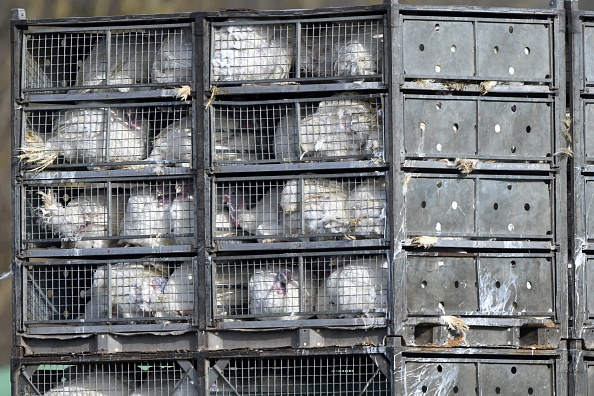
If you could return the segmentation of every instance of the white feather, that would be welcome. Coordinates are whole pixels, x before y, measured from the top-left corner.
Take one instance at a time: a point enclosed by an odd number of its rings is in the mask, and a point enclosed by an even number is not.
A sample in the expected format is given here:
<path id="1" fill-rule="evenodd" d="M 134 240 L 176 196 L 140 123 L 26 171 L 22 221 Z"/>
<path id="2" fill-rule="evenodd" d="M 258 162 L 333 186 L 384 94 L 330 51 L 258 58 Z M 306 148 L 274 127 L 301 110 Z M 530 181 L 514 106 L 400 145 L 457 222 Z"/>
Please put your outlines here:
<path id="1" fill-rule="evenodd" d="M 43 395 L 46 396 L 128 396 L 130 392 L 128 384 L 117 375 L 100 372 L 96 372 L 79 376 L 54 387 Z"/>
<path id="2" fill-rule="evenodd" d="M 348 207 L 350 211 L 352 229 L 355 234 L 372 235 L 383 235 L 385 231 L 386 219 L 386 188 L 384 180 L 370 179 L 366 179 L 352 189 L 349 195 Z"/>
<path id="3" fill-rule="evenodd" d="M 192 117 L 185 117 L 172 123 L 160 131 L 154 140 L 153 144 L 153 148 L 150 154 L 146 159 L 148 161 L 162 162 L 163 161 L 185 161 L 190 162 L 192 159 Z"/>
<path id="4" fill-rule="evenodd" d="M 152 79 L 157 83 L 180 82 L 185 82 L 190 81 L 193 77 L 193 46 L 190 29 L 180 29 L 182 30 L 168 32 L 162 41 L 158 49 L 156 58 L 152 65 Z"/>
<path id="5" fill-rule="evenodd" d="M 146 246 L 150 247 L 155 246 L 162 246 L 175 244 L 173 238 L 164 235 L 170 235 L 172 231 L 171 212 L 171 200 L 166 196 L 159 196 L 147 186 L 145 189 L 141 189 L 129 197 L 126 206 L 124 217 L 122 221 L 122 238 L 121 242 L 131 245 Z M 147 237 L 137 238 L 132 236 L 147 235 Z"/>
<path id="6" fill-rule="evenodd" d="M 185 316 L 192 315 L 194 311 L 194 292 L 196 285 L 194 281 L 192 262 L 187 263 L 183 263 L 175 269 L 168 279 L 163 291 L 164 297 L 167 303 L 164 307 L 164 316 Z"/>

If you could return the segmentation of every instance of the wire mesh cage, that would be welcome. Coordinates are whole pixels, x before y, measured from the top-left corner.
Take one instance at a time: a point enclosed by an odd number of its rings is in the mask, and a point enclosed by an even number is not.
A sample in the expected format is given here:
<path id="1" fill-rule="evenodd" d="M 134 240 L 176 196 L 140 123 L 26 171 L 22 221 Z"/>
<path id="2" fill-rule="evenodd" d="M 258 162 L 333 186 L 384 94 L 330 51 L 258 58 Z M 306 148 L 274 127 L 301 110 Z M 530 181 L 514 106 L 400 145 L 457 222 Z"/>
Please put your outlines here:
<path id="1" fill-rule="evenodd" d="M 183 258 L 144 258 L 140 259 L 129 259 L 124 262 L 116 260 L 62 261 L 57 260 L 29 262 L 23 265 L 22 275 L 23 299 L 21 305 L 24 327 L 50 325 L 86 326 L 90 324 L 121 323 L 151 323 L 176 320 L 190 321 L 194 311 L 194 282 L 195 260 Z"/>
<path id="2" fill-rule="evenodd" d="M 222 21 L 211 21 L 209 30 L 210 52 L 210 82 L 217 85 L 261 81 L 276 82 L 283 81 L 366 80 L 384 81 L 384 27 L 386 23 L 385 15 L 379 14 L 359 13 L 351 16 L 333 16 L 305 18 L 295 18 L 292 14 L 290 22 L 283 20 L 268 20 L 261 18 L 239 17 Z"/>
<path id="3" fill-rule="evenodd" d="M 282 178 L 276 177 L 263 177 L 256 181 L 241 178 L 227 179 L 213 179 L 211 189 L 211 219 L 212 241 L 219 247 L 231 244 L 244 243 L 243 248 L 248 249 L 248 243 L 269 244 L 279 242 L 298 242 L 370 239 L 382 240 L 386 237 L 387 221 L 385 174 L 375 173 L 374 174 L 318 175 L 293 175 Z"/>
<path id="4" fill-rule="evenodd" d="M 99 105 L 95 103 L 70 106 L 34 106 L 23 108 L 19 138 L 19 157 L 25 171 L 39 171 L 45 169 L 72 168 L 141 168 L 145 166 L 186 165 L 191 164 L 194 151 L 192 139 L 193 125 L 192 108 L 182 103 L 163 102 L 149 105 L 127 104 Z"/>
<path id="5" fill-rule="evenodd" d="M 299 99 L 283 101 L 250 102 L 228 101 L 213 101 L 209 110 L 210 148 L 211 163 L 281 163 L 307 161 L 372 160 L 378 165 L 384 165 L 384 95 L 359 95 L 352 93 L 343 93 L 319 100 Z"/>
<path id="6" fill-rule="evenodd" d="M 407 236 L 412 239 L 412 244 L 435 244 L 435 238 L 446 237 L 505 239 L 535 239 L 550 240 L 556 237 L 554 228 L 555 214 L 560 212 L 564 202 L 556 204 L 555 181 L 551 176 L 516 176 L 508 175 L 488 176 L 471 173 L 462 178 L 458 175 L 416 174 L 406 174 L 403 189 L 405 203 Z M 423 242 L 424 236 L 431 238 Z"/>
<path id="7" fill-rule="evenodd" d="M 193 362 L 186 360 L 138 360 L 107 362 L 66 363 L 62 360 L 41 364 L 22 364 L 19 368 L 18 380 L 16 386 L 18 396 L 35 395 L 53 396 L 68 395 L 153 396 L 198 396 L 198 378 Z"/>
<path id="8" fill-rule="evenodd" d="M 247 320 L 253 319 L 264 320 L 293 320 L 317 317 L 319 319 L 365 317 L 386 317 L 389 299 L 388 286 L 390 270 L 387 254 L 369 252 L 356 254 L 339 252 L 330 253 L 326 253 L 244 257 L 212 257 L 212 282 L 213 320 L 218 321 Z"/>
<path id="9" fill-rule="evenodd" d="M 129 92 L 137 90 L 154 89 L 164 85 L 181 84 L 189 84 L 193 78 L 193 37 L 191 24 L 166 24 L 122 27 L 85 27 L 35 28 L 23 32 L 22 65 L 22 88 L 24 92 L 79 93 L 110 91 Z"/>
<path id="10" fill-rule="evenodd" d="M 161 177 L 139 181 L 74 181 L 70 183 L 62 183 L 56 182 L 27 184 L 22 187 L 21 198 L 22 212 L 19 219 L 22 231 L 21 242 L 24 249 L 42 248 L 81 249 L 95 249 L 119 246 L 130 246 L 149 247 L 173 245 L 196 245 L 195 235 L 196 223 L 193 179 Z"/>
<path id="11" fill-rule="evenodd" d="M 389 373 L 387 360 L 382 354 L 333 354 L 312 356 L 241 357 L 208 359 L 207 363 L 209 372 L 208 379 L 209 394 L 218 396 L 229 395 L 320 395 L 324 394 L 341 395 L 391 395 L 391 377 Z"/>

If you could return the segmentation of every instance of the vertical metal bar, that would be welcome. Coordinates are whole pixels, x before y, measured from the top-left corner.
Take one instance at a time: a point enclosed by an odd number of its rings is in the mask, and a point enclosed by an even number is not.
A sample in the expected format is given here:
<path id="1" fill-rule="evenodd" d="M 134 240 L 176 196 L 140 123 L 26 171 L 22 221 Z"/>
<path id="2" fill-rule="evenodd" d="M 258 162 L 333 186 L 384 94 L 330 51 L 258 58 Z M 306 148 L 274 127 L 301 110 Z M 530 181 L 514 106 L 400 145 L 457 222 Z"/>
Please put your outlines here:
<path id="1" fill-rule="evenodd" d="M 105 77 L 105 84 L 106 86 L 110 85 L 111 75 L 111 30 L 107 29 L 105 33 L 105 38 L 106 42 L 104 43 L 105 45 L 106 52 L 105 57 L 106 55 Z M 117 45 L 116 48 L 117 50 Z"/>
<path id="2" fill-rule="evenodd" d="M 301 78 L 301 55 L 302 47 L 301 43 L 302 39 L 301 30 L 301 23 L 302 22 L 298 21 L 295 24 L 296 44 L 297 54 L 296 58 L 295 73 L 295 78 L 297 79 Z M 286 40 L 289 40 L 288 36 Z"/>

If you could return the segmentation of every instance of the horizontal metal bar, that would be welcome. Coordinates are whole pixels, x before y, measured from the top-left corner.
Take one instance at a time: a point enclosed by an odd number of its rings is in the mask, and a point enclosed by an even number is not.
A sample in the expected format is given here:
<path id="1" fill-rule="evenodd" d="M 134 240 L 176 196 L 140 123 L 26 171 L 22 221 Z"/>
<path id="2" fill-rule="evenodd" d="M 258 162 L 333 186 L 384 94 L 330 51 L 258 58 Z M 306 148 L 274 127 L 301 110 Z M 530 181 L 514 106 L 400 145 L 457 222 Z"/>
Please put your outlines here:
<path id="1" fill-rule="evenodd" d="M 170 246 L 138 247 L 124 247 L 81 249 L 45 249 L 23 250 L 23 257 L 28 258 L 42 258 L 65 257 L 99 256 L 110 255 L 138 255 L 161 254 L 194 253 L 196 249 L 190 245 L 172 245 Z"/>
<path id="2" fill-rule="evenodd" d="M 325 84 L 277 84 L 273 83 L 269 84 L 258 84 L 234 86 L 224 86 L 222 82 L 216 82 L 217 90 L 217 95 L 259 94 L 268 93 L 280 93 L 284 94 L 297 93 L 331 92 L 344 91 L 377 90 L 387 92 L 388 88 L 384 83 L 378 82 L 345 83 Z M 233 83 L 238 85 L 238 82 Z M 231 81 L 229 84 L 233 84 Z"/>

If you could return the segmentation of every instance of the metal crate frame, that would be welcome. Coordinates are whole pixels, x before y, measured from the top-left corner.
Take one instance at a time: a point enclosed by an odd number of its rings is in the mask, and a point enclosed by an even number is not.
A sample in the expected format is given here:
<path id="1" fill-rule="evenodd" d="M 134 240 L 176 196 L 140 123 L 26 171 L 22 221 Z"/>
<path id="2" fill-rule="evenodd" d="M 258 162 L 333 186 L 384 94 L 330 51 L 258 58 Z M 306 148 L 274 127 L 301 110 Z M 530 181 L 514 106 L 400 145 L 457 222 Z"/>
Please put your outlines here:
<path id="1" fill-rule="evenodd" d="M 300 390 L 298 394 L 313 395 L 322 392 L 337 394 L 385 395 L 392 395 L 392 367 L 393 355 L 389 348 L 383 348 L 354 346 L 349 348 L 318 348 L 314 350 L 295 349 L 278 351 L 268 350 L 251 351 L 217 352 L 201 353 L 199 359 L 200 371 L 204 373 L 203 382 L 199 388 L 219 394 L 213 386 L 219 378 L 235 394 L 253 394 L 248 390 L 244 391 L 234 386 L 235 380 L 246 382 L 248 387 L 262 388 L 261 391 L 272 388 L 274 393 L 279 395 L 294 394 L 296 387 L 306 387 Z M 254 376 L 243 374 L 242 366 L 249 373 L 254 371 Z M 295 380 L 292 387 L 284 382 Z M 356 388 L 345 388 L 349 384 Z M 236 369 L 232 369 L 236 365 L 240 366 Z M 324 390 L 323 386 L 331 387 Z M 224 395 L 231 394 L 224 391 Z"/>
<path id="2" fill-rule="evenodd" d="M 354 77 L 344 76 L 321 78 L 305 78 L 291 75 L 285 78 L 265 80 L 225 81 L 211 81 L 210 50 L 213 46 L 214 34 L 212 34 L 212 27 L 230 25 L 224 21 L 230 19 L 240 19 L 242 22 L 232 22 L 236 25 L 271 25 L 276 24 L 295 25 L 295 32 L 299 32 L 294 38 L 299 45 L 302 40 L 300 27 L 304 24 L 320 22 L 339 21 L 345 22 L 378 20 L 386 34 L 387 21 L 386 16 L 390 11 L 390 7 L 386 5 L 377 5 L 373 6 L 359 6 L 342 8 L 339 13 L 334 9 L 301 10 L 300 17 L 296 18 L 292 11 L 249 11 L 239 12 L 231 10 L 218 13 L 207 13 L 203 27 L 205 33 L 204 44 L 205 51 L 204 55 L 205 65 L 210 65 L 204 76 L 203 86 L 214 93 L 213 89 L 216 85 L 216 92 L 224 94 L 260 93 L 265 92 L 281 92 L 285 93 L 311 91 L 337 90 L 380 89 L 384 88 L 388 77 L 386 60 L 387 56 L 383 57 L 383 75 L 373 74 L 369 77 L 364 77 L 361 83 L 361 76 Z M 290 85 L 282 86 L 277 85 L 249 87 L 241 85 L 254 82 L 276 83 L 281 82 L 296 82 L 303 85 L 294 86 Z M 388 55 L 389 40 L 384 40 L 383 53 Z M 301 46 L 297 45 L 297 53 L 296 58 L 299 63 Z"/>
<path id="3" fill-rule="evenodd" d="M 401 280 L 399 285 L 395 284 L 394 292 L 394 335 L 402 337 L 403 345 L 439 348 L 468 347 L 508 347 L 550 349 L 556 349 L 562 340 L 568 337 L 568 289 L 566 268 L 560 263 L 562 252 L 525 253 L 511 250 L 455 252 L 449 249 L 403 250 L 395 259 L 395 279 Z M 550 278 L 542 275 L 536 284 L 530 274 L 533 260 L 537 260 L 539 265 L 548 266 Z M 534 299 L 545 301 L 550 298 L 548 309 L 525 312 L 520 305 L 527 304 Z M 527 294 L 531 289 L 540 296 L 524 297 L 524 303 L 515 301 L 522 299 L 522 293 Z M 508 262 L 512 265 L 508 278 L 505 266 Z M 413 259 L 420 266 L 411 269 Z M 496 268 L 492 260 L 498 261 L 502 265 Z M 425 301 L 422 296 L 431 297 L 435 300 Z M 476 301 L 468 301 L 467 297 L 474 297 Z M 414 292 L 427 289 L 425 294 Z M 416 306 L 411 307 L 410 296 Z M 476 303 L 476 310 L 469 309 Z M 470 292 L 464 292 L 465 288 L 470 288 Z M 487 309 L 495 309 L 492 313 Z"/>
<path id="4" fill-rule="evenodd" d="M 394 302 L 394 297 L 391 292 L 392 288 L 390 258 L 387 250 L 364 250 L 360 251 L 351 251 L 291 253 L 285 253 L 270 255 L 212 256 L 207 258 L 205 267 L 205 276 L 207 280 L 207 290 L 211 290 L 207 298 L 208 303 L 206 328 L 214 330 L 248 330 L 260 328 L 279 329 L 299 328 L 306 332 L 311 328 L 315 328 L 317 333 L 310 332 L 312 341 L 317 338 L 321 345 L 328 345 L 334 338 L 329 330 L 324 333 L 325 329 L 337 328 L 339 333 L 341 329 L 361 329 L 367 332 L 378 328 L 385 334 L 391 320 L 392 306 Z M 337 309 L 323 312 L 325 318 L 313 318 L 316 314 L 319 286 L 314 283 L 308 287 L 306 281 L 300 282 L 299 305 L 305 307 L 303 291 L 311 295 L 312 311 L 303 311 L 296 313 L 295 319 L 285 318 L 276 313 L 264 314 L 242 313 L 238 315 L 218 315 L 216 311 L 217 291 L 217 268 L 225 268 L 229 266 L 229 274 L 222 273 L 224 277 L 232 278 L 231 271 L 237 267 L 237 263 L 249 263 L 255 268 L 260 263 L 274 263 L 281 267 L 285 261 L 298 268 L 298 272 L 295 276 L 305 280 L 307 273 L 320 275 L 321 268 L 313 268 L 319 265 L 330 264 L 329 259 L 344 257 L 348 263 L 357 263 L 358 259 L 364 257 L 378 258 L 384 257 L 388 266 L 386 270 L 386 288 L 385 305 L 375 310 L 371 314 Z M 249 275 L 243 275 L 239 272 L 239 277 L 248 279 Z M 241 266 L 237 271 L 250 270 Z M 225 338 L 221 337 L 221 344 L 225 345 Z M 337 335 L 335 340 L 341 340 L 341 336 Z M 376 266 L 382 263 L 376 262 Z M 347 316 L 333 318 L 342 315 Z M 243 306 L 242 311 L 247 309 Z M 244 292 L 248 289 L 242 288 Z"/>
<path id="5" fill-rule="evenodd" d="M 163 353 L 158 356 L 154 355 L 147 355 L 143 356 L 126 354 L 118 355 L 89 356 L 82 361 L 74 357 L 68 358 L 46 357 L 26 358 L 14 359 L 12 366 L 12 395 L 46 394 L 50 385 L 66 384 L 65 380 L 69 370 L 74 370 L 73 377 L 78 379 L 79 391 L 86 385 L 91 385 L 96 380 L 99 385 L 111 384 L 110 392 L 129 388 L 128 392 L 150 389 L 154 392 L 169 394 L 171 387 L 187 393 L 178 393 L 188 395 L 199 395 L 198 388 L 200 374 L 197 370 L 198 364 L 195 356 L 179 354 Z M 101 377 L 91 375 L 103 369 Z"/>
<path id="6" fill-rule="evenodd" d="M 547 394 L 558 396 L 567 396 L 568 377 L 567 373 L 568 363 L 567 347 L 563 346 L 553 351 L 504 349 L 476 349 L 458 348 L 453 350 L 441 351 L 425 348 L 396 348 L 394 386 L 395 394 L 402 395 L 425 394 L 476 394 L 529 394 L 542 395 Z M 407 374 L 407 363 L 415 368 L 409 377 Z M 543 378 L 546 378 L 549 382 L 543 385 Z M 406 382 L 410 379 L 410 385 Z"/>

